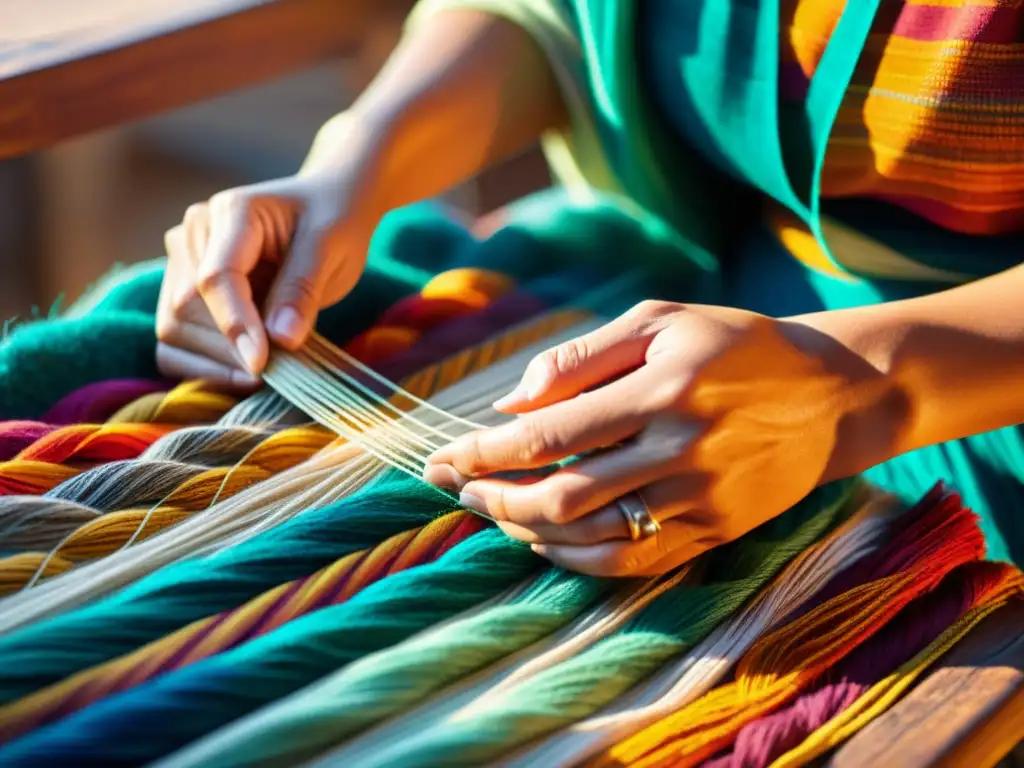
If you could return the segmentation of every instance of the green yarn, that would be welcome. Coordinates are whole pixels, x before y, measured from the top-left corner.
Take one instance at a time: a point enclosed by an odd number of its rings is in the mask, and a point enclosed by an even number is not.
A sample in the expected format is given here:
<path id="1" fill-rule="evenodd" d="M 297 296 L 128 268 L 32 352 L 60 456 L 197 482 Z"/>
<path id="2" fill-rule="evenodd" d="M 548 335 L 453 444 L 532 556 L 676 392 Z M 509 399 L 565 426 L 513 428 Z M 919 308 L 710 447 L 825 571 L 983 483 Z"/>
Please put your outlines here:
<path id="1" fill-rule="evenodd" d="M 259 710 L 252 715 L 169 757 L 167 766 L 263 766 L 297 764 L 311 758 L 348 737 L 421 701 L 426 695 L 531 644 L 574 619 L 609 588 L 610 582 L 551 568 L 507 604 L 497 605 L 416 636 L 396 647 L 371 655 L 286 699 Z"/>
<path id="2" fill-rule="evenodd" d="M 10 768 L 17 766 L 85 765 L 134 766 L 151 762 L 281 697 L 286 696 L 363 657 L 392 646 L 499 595 L 538 572 L 544 563 L 528 546 L 511 539 L 495 528 L 471 536 L 433 562 L 396 573 L 370 585 L 346 602 L 309 613 L 232 650 L 206 658 L 122 692 L 106 697 L 75 713 L 0 747 L 0 765 Z"/>
<path id="3" fill-rule="evenodd" d="M 619 631 L 575 657 L 495 695 L 475 701 L 467 717 L 450 717 L 430 730 L 403 741 L 380 757 L 380 764 L 410 766 L 472 766 L 484 764 L 528 742 L 595 713 L 662 666 L 668 660 L 698 643 L 754 594 L 790 560 L 835 525 L 855 483 L 851 481 L 824 486 L 782 516 L 768 522 L 736 542 L 712 553 L 702 585 L 680 586 L 660 596 Z"/>
<path id="4" fill-rule="evenodd" d="M 99 381 L 122 378 L 158 378 L 155 357 L 155 322 L 153 316 L 134 311 L 112 311 L 80 318 L 40 320 L 17 325 L 0 345 L 0 419 L 36 419 L 61 398 L 78 388 Z"/>
<path id="5" fill-rule="evenodd" d="M 423 525 L 452 508 L 449 499 L 423 483 L 399 473 L 388 473 L 367 487 L 331 505 L 309 511 L 233 547 L 206 557 L 184 560 L 162 568 L 114 594 L 80 608 L 16 629 L 0 638 L 0 703 L 13 701 L 89 667 L 123 655 L 195 621 L 235 607 L 277 585 L 310 574 L 345 555 L 377 544 L 390 536 Z"/>

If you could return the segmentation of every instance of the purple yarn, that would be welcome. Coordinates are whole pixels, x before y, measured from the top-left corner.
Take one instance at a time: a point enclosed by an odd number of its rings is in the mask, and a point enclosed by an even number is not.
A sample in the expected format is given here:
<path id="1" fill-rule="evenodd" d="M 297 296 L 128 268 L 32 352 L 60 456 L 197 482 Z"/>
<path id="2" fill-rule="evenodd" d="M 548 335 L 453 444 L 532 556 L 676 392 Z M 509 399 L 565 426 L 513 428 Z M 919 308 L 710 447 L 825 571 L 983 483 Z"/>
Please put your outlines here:
<path id="1" fill-rule="evenodd" d="M 0 423 L 0 461 L 7 461 L 13 459 L 19 452 L 50 432 L 55 428 L 51 425 L 35 421 L 12 421 Z"/>
<path id="2" fill-rule="evenodd" d="M 748 724 L 739 733 L 730 751 L 704 763 L 705 768 L 762 768 L 801 743 L 812 733 L 851 705 L 869 688 L 920 652 L 970 608 L 975 597 L 977 576 L 983 576 L 974 562 L 954 569 L 935 590 L 914 600 L 874 635 L 860 645 L 828 672 L 814 688 L 801 695 L 787 707 Z"/>
<path id="3" fill-rule="evenodd" d="M 85 385 L 71 392 L 60 400 L 45 414 L 42 421 L 57 425 L 103 423 L 123 406 L 150 393 L 169 391 L 171 383 L 155 380 L 133 379 L 115 379 Z"/>

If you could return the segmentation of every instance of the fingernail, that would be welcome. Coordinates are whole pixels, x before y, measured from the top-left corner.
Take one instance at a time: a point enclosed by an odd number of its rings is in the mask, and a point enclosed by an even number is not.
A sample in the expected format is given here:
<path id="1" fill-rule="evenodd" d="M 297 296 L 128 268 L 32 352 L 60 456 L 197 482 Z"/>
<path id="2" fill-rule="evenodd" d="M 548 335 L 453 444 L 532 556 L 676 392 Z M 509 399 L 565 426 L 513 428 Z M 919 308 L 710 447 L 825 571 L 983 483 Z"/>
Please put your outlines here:
<path id="1" fill-rule="evenodd" d="M 472 494 L 463 492 L 459 494 L 459 504 L 464 507 L 475 510 L 482 513 L 487 513 L 486 505 L 482 499 Z"/>
<path id="2" fill-rule="evenodd" d="M 249 373 L 255 375 L 258 367 L 258 355 L 255 343 L 248 334 L 243 333 L 237 336 L 234 343 L 243 365 Z"/>
<path id="3" fill-rule="evenodd" d="M 268 331 L 277 337 L 293 342 L 297 342 L 301 336 L 303 329 L 302 319 L 298 312 L 291 306 L 285 306 L 276 310 L 268 323 Z"/>
<path id="4" fill-rule="evenodd" d="M 528 400 L 528 397 L 525 391 L 521 386 L 518 386 L 507 394 L 493 402 L 493 407 L 498 410 L 502 410 L 507 408 L 514 407 Z"/>
<path id="5" fill-rule="evenodd" d="M 500 410 L 505 408 L 514 407 L 536 399 L 549 387 L 551 379 L 551 373 L 547 367 L 541 368 L 528 368 L 519 384 L 510 392 L 493 403 L 493 407 Z"/>
<path id="6" fill-rule="evenodd" d="M 423 476 L 426 481 L 436 486 L 457 491 L 461 489 L 470 479 L 463 476 L 452 466 L 443 464 L 433 465 L 428 463 L 424 469 Z"/>

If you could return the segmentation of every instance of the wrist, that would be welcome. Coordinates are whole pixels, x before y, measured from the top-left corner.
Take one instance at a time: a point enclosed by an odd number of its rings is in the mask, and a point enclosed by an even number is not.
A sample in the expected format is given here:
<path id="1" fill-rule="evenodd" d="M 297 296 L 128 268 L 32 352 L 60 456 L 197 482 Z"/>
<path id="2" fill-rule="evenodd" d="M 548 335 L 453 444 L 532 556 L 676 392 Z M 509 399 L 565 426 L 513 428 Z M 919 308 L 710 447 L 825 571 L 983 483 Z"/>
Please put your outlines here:
<path id="1" fill-rule="evenodd" d="M 898 328 L 893 328 L 879 306 L 821 312 L 787 319 L 785 324 L 803 330 L 795 334 L 799 346 L 818 356 L 825 368 L 837 378 L 835 415 L 836 431 L 835 447 L 823 480 L 828 481 L 858 474 L 910 449 L 916 430 L 917 401 L 918 395 L 913 386 L 896 374 L 893 364 Z"/>
<path id="2" fill-rule="evenodd" d="M 362 216 L 378 221 L 386 212 L 404 203 L 397 202 L 392 192 L 396 186 L 386 173 L 390 126 L 356 110 L 350 109 L 336 115 L 326 122 L 318 131 L 297 176 L 320 186 L 333 189 L 331 196 L 350 209 L 358 207 Z"/>

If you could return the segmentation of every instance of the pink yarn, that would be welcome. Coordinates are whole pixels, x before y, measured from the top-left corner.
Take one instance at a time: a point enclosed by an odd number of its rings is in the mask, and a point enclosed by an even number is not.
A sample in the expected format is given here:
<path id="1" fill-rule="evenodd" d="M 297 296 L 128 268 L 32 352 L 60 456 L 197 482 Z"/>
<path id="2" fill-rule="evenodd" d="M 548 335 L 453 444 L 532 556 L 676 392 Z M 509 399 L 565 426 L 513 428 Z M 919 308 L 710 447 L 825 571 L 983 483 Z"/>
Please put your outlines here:
<path id="1" fill-rule="evenodd" d="M 50 432 L 56 427 L 52 425 L 35 421 L 9 421 L 0 423 L 0 461 L 7 461 L 12 459 L 22 450 Z"/>
<path id="2" fill-rule="evenodd" d="M 740 731 L 731 749 L 704 763 L 702 768 L 765 768 L 781 755 L 802 743 L 809 735 L 850 706 L 870 687 L 921 651 L 971 607 L 976 595 L 984 591 L 989 572 L 988 563 L 970 563 L 953 570 L 935 590 L 914 600 L 885 626 L 853 651 L 816 685 L 801 695 L 788 706 L 748 724 Z"/>
<path id="3" fill-rule="evenodd" d="M 155 380 L 131 379 L 115 379 L 86 385 L 68 394 L 55 404 L 43 417 L 42 421 L 56 425 L 101 423 L 105 421 L 123 406 L 142 396 L 156 392 L 168 391 L 171 387 L 171 383 Z"/>

